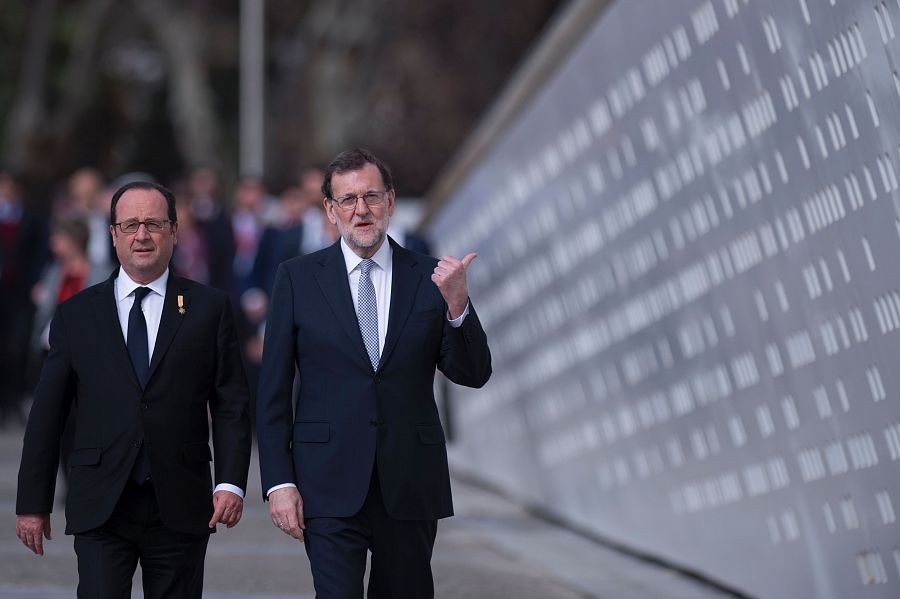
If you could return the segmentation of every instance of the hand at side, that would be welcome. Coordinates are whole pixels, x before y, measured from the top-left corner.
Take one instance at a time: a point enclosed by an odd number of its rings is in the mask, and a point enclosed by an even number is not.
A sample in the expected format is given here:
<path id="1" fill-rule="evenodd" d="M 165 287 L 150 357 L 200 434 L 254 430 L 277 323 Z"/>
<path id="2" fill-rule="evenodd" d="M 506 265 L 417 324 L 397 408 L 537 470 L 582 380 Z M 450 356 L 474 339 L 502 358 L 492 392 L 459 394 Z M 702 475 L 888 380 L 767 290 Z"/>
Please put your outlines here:
<path id="1" fill-rule="evenodd" d="M 31 550 L 39 556 L 43 556 L 43 540 L 44 536 L 48 540 L 52 539 L 51 532 L 50 517 L 50 513 L 36 513 L 30 514 L 18 515 L 16 521 L 16 533 L 18 538 Z"/>
<path id="2" fill-rule="evenodd" d="M 238 495 L 227 490 L 221 490 L 213 494 L 213 501 L 214 513 L 208 525 L 212 529 L 216 523 L 223 523 L 229 528 L 234 527 L 240 520 L 242 516 L 243 504 L 243 500 Z"/>
<path id="3" fill-rule="evenodd" d="M 268 497 L 270 515 L 274 524 L 285 533 L 300 541 L 304 541 L 304 531 L 305 527 L 302 498 L 297 487 L 285 487 L 271 492 Z"/>

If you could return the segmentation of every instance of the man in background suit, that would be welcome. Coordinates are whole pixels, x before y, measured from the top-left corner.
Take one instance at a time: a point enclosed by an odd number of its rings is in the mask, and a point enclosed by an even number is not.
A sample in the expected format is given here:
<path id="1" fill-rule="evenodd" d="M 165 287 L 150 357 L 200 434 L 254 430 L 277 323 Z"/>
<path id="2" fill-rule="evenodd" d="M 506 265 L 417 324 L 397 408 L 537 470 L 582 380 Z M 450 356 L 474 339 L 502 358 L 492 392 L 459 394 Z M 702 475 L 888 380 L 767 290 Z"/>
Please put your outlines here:
<path id="1" fill-rule="evenodd" d="M 43 537 L 51 538 L 50 517 L 57 471 L 60 433 L 70 411 L 75 417 L 66 508 L 66 534 L 74 534 L 79 574 L 78 596 L 107 599 L 129 597 L 133 575 L 140 561 L 145 598 L 201 597 L 204 559 L 209 536 L 218 522 L 232 528 L 241 519 L 250 455 L 250 434 L 247 387 L 230 306 L 225 294 L 169 273 L 168 267 L 176 240 L 177 227 L 174 196 L 164 187 L 148 182 L 132 182 L 118 189 L 111 201 L 110 232 L 121 266 L 107 281 L 84 290 L 58 307 L 50 328 L 50 349 L 37 387 L 25 435 L 17 495 L 17 537 L 34 552 L 43 556 Z M 208 413 L 212 419 L 216 489 L 211 485 Z"/>
<path id="2" fill-rule="evenodd" d="M 391 598 L 434 597 L 430 562 L 438 519 L 453 515 L 445 440 L 433 394 L 435 367 L 456 383 L 474 387 L 485 385 L 492 371 L 487 339 L 467 295 L 466 270 L 476 254 L 459 259 L 446 256 L 439 261 L 404 249 L 385 236 L 396 198 L 388 168 L 368 151 L 357 148 L 338 155 L 326 169 L 323 190 L 326 215 L 340 230 L 341 240 L 324 250 L 283 263 L 276 275 L 266 336 L 257 407 L 258 440 L 262 481 L 274 525 L 306 545 L 318 598 L 362 597 L 367 552 L 373 553 L 368 597 Z M 291 392 L 295 366 L 299 369 L 299 396 L 293 406 Z"/>

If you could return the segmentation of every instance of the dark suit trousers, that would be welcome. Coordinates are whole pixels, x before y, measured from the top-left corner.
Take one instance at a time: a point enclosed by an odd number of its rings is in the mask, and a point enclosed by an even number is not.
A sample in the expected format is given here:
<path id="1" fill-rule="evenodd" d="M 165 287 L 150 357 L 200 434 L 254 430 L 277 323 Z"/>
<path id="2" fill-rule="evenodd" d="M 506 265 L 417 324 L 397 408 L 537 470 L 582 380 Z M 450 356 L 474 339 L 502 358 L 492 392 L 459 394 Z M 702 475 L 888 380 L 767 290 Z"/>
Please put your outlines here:
<path id="1" fill-rule="evenodd" d="M 139 485 L 129 480 L 110 519 L 97 529 L 75 535 L 74 545 L 77 556 L 79 579 L 77 594 L 79 599 L 122 599 L 131 597 L 132 578 L 140 561 L 144 596 L 148 599 L 198 598 L 202 596 L 204 558 L 209 536 L 188 534 L 170 530 L 162 523 L 152 483 Z"/>
<path id="2" fill-rule="evenodd" d="M 368 550 L 372 552 L 371 568 L 367 595 L 369 599 L 430 599 L 434 597 L 434 588 L 430 562 L 437 529 L 437 520 L 395 520 L 388 515 L 383 502 L 376 467 L 364 505 L 355 516 L 344 518 L 312 518 L 306 520 L 305 544 L 312 571 L 317 599 L 361 599 Z"/>

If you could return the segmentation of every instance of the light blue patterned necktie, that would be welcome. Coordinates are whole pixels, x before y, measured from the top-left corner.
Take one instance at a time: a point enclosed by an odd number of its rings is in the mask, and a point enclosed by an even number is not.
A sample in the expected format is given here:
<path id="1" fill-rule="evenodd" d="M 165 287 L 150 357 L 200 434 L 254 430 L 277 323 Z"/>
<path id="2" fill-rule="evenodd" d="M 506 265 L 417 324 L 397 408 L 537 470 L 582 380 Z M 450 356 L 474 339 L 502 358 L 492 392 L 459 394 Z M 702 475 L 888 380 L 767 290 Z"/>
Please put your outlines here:
<path id="1" fill-rule="evenodd" d="M 379 348 L 378 315 L 375 289 L 370 277 L 370 272 L 375 263 L 370 259 L 364 259 L 359 263 L 360 275 L 358 287 L 358 300 L 357 313 L 360 329 L 366 349 L 371 361 L 373 368 L 377 370 L 379 359 Z"/>

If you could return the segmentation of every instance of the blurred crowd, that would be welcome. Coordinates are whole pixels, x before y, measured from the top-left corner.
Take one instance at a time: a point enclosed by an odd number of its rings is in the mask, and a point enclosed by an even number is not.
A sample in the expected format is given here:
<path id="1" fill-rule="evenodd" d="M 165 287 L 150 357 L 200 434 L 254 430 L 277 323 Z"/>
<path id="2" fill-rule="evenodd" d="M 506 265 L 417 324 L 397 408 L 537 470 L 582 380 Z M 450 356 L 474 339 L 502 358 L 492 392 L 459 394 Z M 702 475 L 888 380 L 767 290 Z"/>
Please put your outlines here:
<path id="1" fill-rule="evenodd" d="M 48 349 L 48 327 L 56 306 L 83 289 L 108 278 L 118 265 L 108 228 L 110 200 L 116 189 L 130 180 L 153 178 L 143 173 L 132 173 L 108 182 L 96 168 L 81 168 L 60 184 L 50 206 L 49 216 L 38 216 L 30 211 L 14 173 L 0 167 L 0 425 L 25 424 L 25 400 L 30 396 Z M 177 274 L 228 292 L 232 299 L 239 326 L 251 389 L 255 389 L 270 291 L 278 265 L 285 260 L 322 249 L 339 239 L 338 229 L 327 220 L 323 206 L 322 171 L 314 167 L 303 170 L 295 183 L 273 195 L 260 177 L 242 177 L 231 191 L 221 189 L 219 178 L 211 168 L 197 168 L 184 179 L 169 184 L 177 200 L 177 243 L 170 267 Z M 405 230 L 388 230 L 397 242 L 419 252 L 430 254 L 426 241 Z"/>

